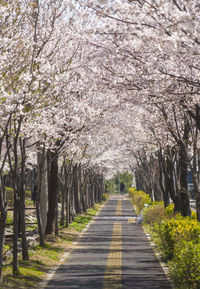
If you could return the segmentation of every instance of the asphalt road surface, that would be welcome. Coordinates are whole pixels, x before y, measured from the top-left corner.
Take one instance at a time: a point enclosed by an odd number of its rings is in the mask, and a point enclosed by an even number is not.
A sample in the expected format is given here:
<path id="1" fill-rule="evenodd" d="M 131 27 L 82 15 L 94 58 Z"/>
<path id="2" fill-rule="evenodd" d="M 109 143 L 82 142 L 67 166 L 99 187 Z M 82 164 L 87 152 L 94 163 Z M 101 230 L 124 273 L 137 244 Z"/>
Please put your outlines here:
<path id="1" fill-rule="evenodd" d="M 157 259 L 149 242 L 141 226 L 135 223 L 135 214 L 131 204 L 128 199 L 113 196 L 104 206 L 97 218 L 80 240 L 77 246 L 63 264 L 61 265 L 47 285 L 46 289 L 73 289 L 77 288 L 84 289 L 138 289 L 171 289 L 171 286 L 160 264 Z"/>

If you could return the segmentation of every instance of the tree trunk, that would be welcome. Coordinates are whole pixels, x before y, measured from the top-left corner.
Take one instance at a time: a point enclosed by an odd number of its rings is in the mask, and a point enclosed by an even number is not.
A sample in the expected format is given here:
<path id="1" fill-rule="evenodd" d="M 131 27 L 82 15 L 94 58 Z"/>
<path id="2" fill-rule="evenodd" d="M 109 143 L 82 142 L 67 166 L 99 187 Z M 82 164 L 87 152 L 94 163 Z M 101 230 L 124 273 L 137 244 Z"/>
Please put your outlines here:
<path id="1" fill-rule="evenodd" d="M 141 191 L 140 190 L 144 191 L 144 186 L 143 188 L 141 176 L 139 172 L 139 170 L 136 170 L 135 172 L 136 186 L 137 191 Z"/>
<path id="2" fill-rule="evenodd" d="M 200 194 L 197 181 L 197 172 L 193 172 L 193 176 L 194 190 L 196 202 L 196 206 L 197 220 L 200 221 Z"/>
<path id="3" fill-rule="evenodd" d="M 59 235 L 59 231 L 58 218 L 58 201 L 57 199 L 56 204 L 55 219 L 55 235 L 58 236 Z M 57 197 L 58 199 L 58 196 Z"/>
<path id="4" fill-rule="evenodd" d="M 82 184 L 82 192 L 81 197 L 82 195 L 82 204 L 83 212 L 86 212 L 87 211 L 86 198 L 86 186 L 85 177 Z"/>
<path id="5" fill-rule="evenodd" d="M 0 286 L 2 282 L 2 277 L 3 261 L 3 251 L 4 239 L 5 231 L 7 220 L 7 212 L 6 208 L 2 208 L 0 214 L 1 212 L 0 221 Z"/>
<path id="6" fill-rule="evenodd" d="M 70 194 L 70 221 L 69 219 L 70 223 L 74 220 L 75 212 L 75 208 L 74 193 L 74 178 L 73 169 L 71 175 L 71 179 Z"/>
<path id="7" fill-rule="evenodd" d="M 26 230 L 25 213 L 25 190 L 22 189 L 20 192 L 20 220 L 21 230 L 20 228 L 22 240 L 22 256 L 23 260 L 29 260 L 28 247 L 26 235 Z"/>
<path id="8" fill-rule="evenodd" d="M 1 181 L 0 190 L 0 286 L 2 282 L 2 278 L 3 260 L 3 250 L 4 240 L 5 230 L 7 222 L 7 207 L 5 195 L 5 188 L 3 183 L 3 179 L 1 175 L 0 178 L 0 183 Z"/>
<path id="9" fill-rule="evenodd" d="M 43 148 L 44 149 L 39 148 L 38 150 L 37 157 L 37 183 L 33 185 L 36 187 L 36 214 L 38 226 L 39 235 L 40 245 L 42 247 L 46 246 L 45 245 L 45 235 L 44 237 L 45 229 L 45 224 L 42 222 L 41 205 L 42 186 L 44 173 L 44 165 L 46 157 L 45 156 L 45 149 Z M 34 182 L 36 182 L 36 180 L 34 177 Z"/>
<path id="10" fill-rule="evenodd" d="M 20 190 L 20 229 L 22 237 L 22 256 L 23 260 L 29 260 L 28 247 L 26 236 L 26 231 L 25 212 L 25 190 L 24 186 L 25 182 L 25 160 L 26 156 L 25 145 L 25 139 L 22 140 L 20 137 L 21 160 L 21 165 L 20 182 L 19 186 Z"/>
<path id="11" fill-rule="evenodd" d="M 78 214 L 82 213 L 81 207 L 80 190 L 80 180 L 79 173 L 80 175 L 79 170 L 81 169 L 76 166 L 78 165 L 75 165 L 74 170 L 74 192 L 75 208 L 76 214 Z"/>
<path id="12" fill-rule="evenodd" d="M 41 157 L 41 172 L 40 170 L 41 175 L 39 175 L 40 181 L 40 191 L 39 195 L 40 209 L 40 214 L 42 229 L 43 235 L 45 235 L 46 228 L 47 222 L 48 203 L 48 177 L 47 158 L 47 154 L 45 149 L 43 149 Z"/>
<path id="13" fill-rule="evenodd" d="M 160 189 L 162 193 L 164 204 L 165 208 L 166 207 L 170 204 L 169 192 L 169 188 L 166 185 L 166 183 L 164 183 L 166 179 L 166 163 L 162 153 L 162 152 L 161 148 L 158 152 L 158 157 L 159 175 L 159 183 Z"/>
<path id="14" fill-rule="evenodd" d="M 166 154 L 166 171 L 165 175 L 166 181 L 166 189 L 168 190 L 170 197 L 172 200 L 174 204 L 174 213 L 182 212 L 181 211 L 180 200 L 180 196 L 178 191 L 177 191 L 179 180 L 179 166 L 177 162 L 176 171 L 175 173 L 175 167 L 173 159 L 173 155 L 175 158 L 175 152 L 171 152 L 173 151 L 169 148 L 168 147 Z M 176 186 L 175 184 L 176 182 Z"/>
<path id="15" fill-rule="evenodd" d="M 39 235 L 40 245 L 42 247 L 46 246 L 45 245 L 45 234 L 44 236 L 41 220 L 40 204 L 40 202 L 36 200 L 36 214 L 38 226 Z"/>
<path id="16" fill-rule="evenodd" d="M 50 152 L 49 150 L 48 155 L 49 153 L 50 165 L 49 179 L 48 194 L 48 206 L 47 221 L 46 230 L 45 234 L 52 234 L 55 221 L 56 221 L 56 208 L 57 204 L 58 186 L 58 157 L 56 152 Z"/>
<path id="17" fill-rule="evenodd" d="M 198 163 L 199 161 L 199 154 L 197 148 L 197 130 L 196 133 L 196 137 L 194 141 L 193 139 L 193 163 L 192 172 L 192 176 L 194 187 L 195 201 L 196 199 L 196 206 L 197 220 L 200 221 L 200 196 L 199 183 L 197 167 L 197 155 L 198 157 Z"/>
<path id="18" fill-rule="evenodd" d="M 86 198 L 85 196 L 86 207 L 86 211 L 88 209 L 89 205 L 89 189 L 88 176 L 86 176 L 85 179 L 86 185 L 85 183 L 85 188 L 86 192 L 85 190 Z"/>
<path id="19" fill-rule="evenodd" d="M 180 175 L 180 189 L 181 215 L 184 216 L 190 216 L 191 214 L 190 203 L 188 193 L 188 166 L 187 153 L 184 146 L 180 146 L 180 151 L 179 149 L 180 157 L 180 166 L 181 170 Z"/>
<path id="20" fill-rule="evenodd" d="M 18 269 L 18 245 L 19 227 L 19 200 L 18 193 L 15 188 L 14 193 L 14 205 L 13 222 L 13 273 L 14 275 L 18 274 L 19 270 Z"/>
<path id="21" fill-rule="evenodd" d="M 90 187 L 91 188 L 90 193 L 90 198 L 91 200 L 90 207 L 94 207 L 95 200 L 94 199 L 94 177 L 92 177 Z"/>
<path id="22" fill-rule="evenodd" d="M 70 186 L 71 188 L 70 184 L 71 182 L 70 178 L 70 175 L 65 168 L 65 181 L 66 197 L 66 227 L 70 226 L 69 225 L 70 219 Z"/>
<path id="23" fill-rule="evenodd" d="M 94 180 L 94 203 L 97 203 L 98 189 L 98 177 L 99 176 L 95 175 Z"/>
<path id="24" fill-rule="evenodd" d="M 60 222 L 60 226 L 64 226 L 65 218 L 65 213 L 66 197 L 66 184 L 64 180 L 64 185 L 63 183 L 61 187 L 60 185 L 61 189 L 61 213 Z"/>

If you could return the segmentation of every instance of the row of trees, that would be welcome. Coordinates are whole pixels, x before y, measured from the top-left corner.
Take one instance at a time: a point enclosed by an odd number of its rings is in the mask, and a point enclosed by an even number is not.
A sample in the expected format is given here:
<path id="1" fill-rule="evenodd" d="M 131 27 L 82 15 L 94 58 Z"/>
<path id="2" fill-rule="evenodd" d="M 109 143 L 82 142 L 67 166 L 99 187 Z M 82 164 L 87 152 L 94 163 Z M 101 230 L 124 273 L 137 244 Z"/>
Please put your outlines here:
<path id="1" fill-rule="evenodd" d="M 17 248 L 19 207 L 24 212 L 24 176 L 27 169 L 37 168 L 37 194 L 36 201 L 40 238 L 42 244 L 45 232 L 52 232 L 53 221 L 57 218 L 57 194 L 58 184 L 62 193 L 62 223 L 65 209 L 67 222 L 74 213 L 84 209 L 101 197 L 103 176 L 110 178 L 119 171 L 130 170 L 135 173 L 138 186 L 147 192 L 155 199 L 163 199 L 167 207 L 170 197 L 175 204 L 175 209 L 185 215 L 190 215 L 189 201 L 187 189 L 187 168 L 192 170 L 197 204 L 197 218 L 200 219 L 199 156 L 200 105 L 199 96 L 199 42 L 199 1 L 178 0 L 167 2 L 163 0 L 119 1 L 110 0 L 104 1 L 76 0 L 52 1 L 26 0 L 16 1 L 0 1 L 1 14 L 0 21 L 0 171 L 0 208 L 1 212 L 0 241 L 0 254 L 2 254 L 4 230 L 6 222 L 7 206 L 3 176 L 7 173 L 11 174 L 15 208 L 14 215 L 14 272 L 17 272 Z M 41 218 L 41 203 L 49 195 L 49 207 Z M 24 245 L 26 233 L 22 231 Z M 22 212 L 21 216 L 23 225 L 24 216 Z"/>
<path id="2" fill-rule="evenodd" d="M 171 1 L 143 1 L 118 1 L 114 6 L 112 1 L 99 1 L 98 5 L 93 4 L 88 1 L 88 8 L 101 20 L 99 26 L 94 29 L 104 44 L 98 46 L 98 52 L 101 56 L 97 81 L 97 85 L 102 86 L 116 93 L 121 100 L 121 104 L 132 108 L 132 119 L 127 117 L 127 122 L 123 128 L 127 131 L 131 130 L 131 123 L 136 123 L 132 128 L 131 138 L 126 136 L 125 141 L 127 145 L 125 152 L 129 152 L 133 156 L 129 161 L 131 169 L 135 172 L 138 187 L 142 188 L 155 199 L 163 199 L 167 207 L 171 198 L 175 205 L 175 210 L 180 212 L 184 216 L 191 215 L 187 181 L 188 169 L 192 172 L 196 200 L 197 218 L 200 219 L 199 150 L 199 134 L 200 106 L 199 89 L 200 85 L 199 78 L 199 28 L 198 21 L 200 12 L 198 1 Z M 122 146 L 125 139 L 122 137 Z"/>
<path id="3" fill-rule="evenodd" d="M 0 129 L 0 269 L 0 280 L 2 275 L 2 267 L 4 236 L 7 222 L 7 200 L 4 175 L 9 174 L 13 191 L 14 206 L 13 221 L 13 273 L 18 274 L 18 248 L 19 231 L 22 241 L 22 257 L 24 261 L 29 259 L 26 235 L 25 208 L 25 176 L 28 171 L 34 171 L 34 188 L 38 228 L 41 246 L 45 245 L 45 234 L 58 234 L 58 223 L 68 226 L 76 214 L 82 213 L 102 199 L 103 187 L 103 170 L 95 160 L 94 154 L 86 152 L 90 142 L 89 138 L 93 129 L 102 118 L 102 109 L 96 109 L 96 103 L 84 91 L 81 76 L 81 70 L 85 62 L 84 40 L 79 29 L 74 26 L 77 19 L 73 16 L 74 8 L 69 6 L 68 1 L 37 1 L 11 1 L 0 1 L 1 14 L 0 21 L 1 36 L 0 53 L 0 116 L 1 120 Z M 58 220 L 58 201 L 61 201 L 61 219 Z"/>

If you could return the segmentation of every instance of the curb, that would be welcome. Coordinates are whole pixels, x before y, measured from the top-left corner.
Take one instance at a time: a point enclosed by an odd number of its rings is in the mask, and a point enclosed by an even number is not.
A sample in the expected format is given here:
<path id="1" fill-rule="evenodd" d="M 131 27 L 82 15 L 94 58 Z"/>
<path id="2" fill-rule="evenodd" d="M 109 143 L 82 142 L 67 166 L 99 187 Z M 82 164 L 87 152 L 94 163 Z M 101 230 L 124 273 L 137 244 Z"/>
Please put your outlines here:
<path id="1" fill-rule="evenodd" d="M 159 262 L 167 278 L 170 283 L 172 289 L 175 289 L 171 279 L 169 277 L 169 268 L 165 263 L 161 261 L 161 256 L 159 252 L 157 250 L 156 246 L 154 242 L 152 242 L 151 235 L 144 230 L 144 228 L 143 228 L 145 235 L 146 235 L 149 242 L 153 250 L 155 255 L 157 258 L 157 259 Z"/>
<path id="2" fill-rule="evenodd" d="M 105 205 L 107 204 L 108 200 L 105 201 L 105 202 L 99 210 L 95 216 L 93 216 L 93 217 L 83 230 L 81 231 L 79 237 L 78 235 L 78 240 L 72 243 L 74 246 L 75 247 L 65 253 L 60 261 L 61 263 L 58 265 L 57 265 L 51 269 L 49 271 L 46 276 L 45 280 L 38 283 L 38 286 L 41 288 L 45 288 L 56 272 L 59 268 L 69 256 L 73 251 L 74 250 L 75 250 L 77 245 L 85 233 L 89 228 L 95 221 L 98 216 Z"/>

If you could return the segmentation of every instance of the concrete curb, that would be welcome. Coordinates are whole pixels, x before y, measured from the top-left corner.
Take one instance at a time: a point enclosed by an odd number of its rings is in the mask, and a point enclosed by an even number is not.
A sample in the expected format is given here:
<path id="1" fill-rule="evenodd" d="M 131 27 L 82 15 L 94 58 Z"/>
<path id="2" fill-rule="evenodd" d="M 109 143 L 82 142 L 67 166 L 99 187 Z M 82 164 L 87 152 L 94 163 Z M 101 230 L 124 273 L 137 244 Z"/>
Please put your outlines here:
<path id="1" fill-rule="evenodd" d="M 56 272 L 59 268 L 65 261 L 73 251 L 74 250 L 76 249 L 77 245 L 78 244 L 85 233 L 89 228 L 95 221 L 98 216 L 105 205 L 107 204 L 108 200 L 107 200 L 102 206 L 97 213 L 90 221 L 82 231 L 81 231 L 77 241 L 73 242 L 74 247 L 63 255 L 62 259 L 60 259 L 61 264 L 57 265 L 51 269 L 49 271 L 46 276 L 45 280 L 39 283 L 38 286 L 41 288 L 45 288 L 48 284 L 48 283 L 53 277 Z"/>
<path id="2" fill-rule="evenodd" d="M 169 281 L 172 288 L 173 289 L 175 289 L 171 279 L 169 277 L 169 268 L 168 265 L 167 267 L 165 263 L 161 261 L 161 256 L 159 252 L 157 251 L 155 243 L 152 241 L 151 236 L 151 235 L 147 233 L 144 229 L 144 228 L 142 229 L 144 230 L 146 237 L 147 235 L 147 238 L 153 250 L 155 255 L 159 262 L 168 280 Z"/>

